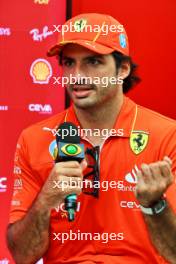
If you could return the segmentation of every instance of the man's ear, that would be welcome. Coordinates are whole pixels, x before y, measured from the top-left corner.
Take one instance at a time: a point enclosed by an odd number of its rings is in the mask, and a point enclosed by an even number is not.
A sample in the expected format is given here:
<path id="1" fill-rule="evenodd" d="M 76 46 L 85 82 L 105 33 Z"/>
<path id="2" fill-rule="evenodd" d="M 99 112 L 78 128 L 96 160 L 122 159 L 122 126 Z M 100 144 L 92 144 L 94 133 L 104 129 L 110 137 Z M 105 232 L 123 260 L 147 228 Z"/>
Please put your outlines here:
<path id="1" fill-rule="evenodd" d="M 129 73 L 130 75 L 131 66 L 130 68 L 130 63 L 127 61 L 126 61 L 122 62 L 122 63 L 118 70 L 118 77 L 120 77 L 123 81 L 127 76 L 128 78 Z"/>

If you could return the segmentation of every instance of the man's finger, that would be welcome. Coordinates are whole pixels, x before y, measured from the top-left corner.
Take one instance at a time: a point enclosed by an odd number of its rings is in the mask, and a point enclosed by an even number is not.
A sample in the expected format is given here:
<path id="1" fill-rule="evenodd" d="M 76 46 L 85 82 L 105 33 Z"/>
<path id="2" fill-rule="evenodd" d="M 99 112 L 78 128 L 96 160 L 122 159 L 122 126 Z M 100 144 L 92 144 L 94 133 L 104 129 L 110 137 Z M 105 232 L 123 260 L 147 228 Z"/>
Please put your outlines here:
<path id="1" fill-rule="evenodd" d="M 163 161 L 169 162 L 168 163 L 171 167 L 172 165 L 172 160 L 167 156 L 166 155 L 163 159 Z"/>
<path id="2" fill-rule="evenodd" d="M 146 164 L 142 164 L 141 167 L 142 174 L 144 182 L 149 183 L 152 181 L 152 173 L 150 169 L 149 165 Z"/>
<path id="3" fill-rule="evenodd" d="M 167 183 L 167 185 L 171 184 L 173 181 L 173 176 L 172 174 L 170 165 L 167 163 L 169 162 L 163 161 L 161 162 L 160 163 L 160 168 L 162 176 L 166 179 Z"/>

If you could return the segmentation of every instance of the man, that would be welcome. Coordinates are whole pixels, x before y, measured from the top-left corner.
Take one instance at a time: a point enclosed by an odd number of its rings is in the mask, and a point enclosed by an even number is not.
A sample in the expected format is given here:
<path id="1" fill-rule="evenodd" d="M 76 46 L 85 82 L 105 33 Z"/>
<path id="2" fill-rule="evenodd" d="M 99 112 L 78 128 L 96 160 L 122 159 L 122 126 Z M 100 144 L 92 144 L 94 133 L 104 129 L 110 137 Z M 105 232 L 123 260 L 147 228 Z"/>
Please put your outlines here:
<path id="1" fill-rule="evenodd" d="M 69 79 L 73 76 L 77 82 L 67 84 L 67 90 L 72 100 L 73 104 L 70 108 L 59 114 L 32 126 L 24 130 L 19 139 L 15 159 L 15 180 L 22 179 L 22 188 L 15 189 L 10 217 L 10 224 L 7 231 L 8 245 L 16 263 L 35 263 L 39 258 L 44 257 L 44 263 L 81 263 L 88 264 L 95 263 L 126 264 L 133 263 L 137 264 L 150 263 L 176 263 L 176 205 L 174 177 L 176 166 L 176 126 L 174 121 L 138 105 L 123 95 L 137 79 L 134 74 L 134 66 L 129 56 L 128 42 L 125 30 L 115 19 L 107 15 L 95 14 L 82 14 L 66 22 L 67 26 L 74 25 L 75 31 L 62 32 L 56 45 L 48 51 L 49 56 L 59 55 L 59 60 L 63 68 L 63 76 Z M 93 133 L 81 138 L 86 150 L 92 151 L 93 155 L 95 172 L 99 177 L 100 186 L 96 190 L 96 196 L 92 191 L 80 187 L 79 183 L 85 180 L 90 160 L 90 154 L 80 164 L 76 161 L 65 161 L 54 164 L 53 160 L 55 143 L 55 133 L 51 133 L 63 122 L 71 122 L 79 127 L 93 131 L 111 131 L 107 137 Z M 75 192 L 78 196 L 78 204 L 75 220 L 69 223 L 67 213 L 64 209 L 64 200 L 66 196 Z M 91 25 L 94 30 L 85 32 L 86 25 Z M 103 77 L 107 77 L 108 81 L 106 86 L 102 84 Z M 92 82 L 86 82 L 86 77 L 91 77 Z M 64 189 L 60 187 L 63 182 L 67 183 Z M 77 184 L 72 185 L 72 181 Z M 109 31 L 105 32 L 108 27 Z"/>

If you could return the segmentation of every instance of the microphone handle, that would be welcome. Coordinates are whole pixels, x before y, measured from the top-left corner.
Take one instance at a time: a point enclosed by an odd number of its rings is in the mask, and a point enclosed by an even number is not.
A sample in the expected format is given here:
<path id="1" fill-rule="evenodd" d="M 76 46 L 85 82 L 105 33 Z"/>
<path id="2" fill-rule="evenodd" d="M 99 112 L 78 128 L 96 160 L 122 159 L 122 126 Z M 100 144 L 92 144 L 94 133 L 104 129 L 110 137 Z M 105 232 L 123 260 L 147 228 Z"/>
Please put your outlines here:
<path id="1" fill-rule="evenodd" d="M 69 222 L 70 222 L 74 221 L 75 217 L 75 213 L 77 208 L 77 195 L 74 193 L 67 195 L 64 200 L 65 205 L 65 209 L 68 213 L 68 218 Z M 81 161 L 72 157 L 70 157 L 67 159 L 61 158 L 57 156 L 56 161 L 55 159 L 55 163 L 64 161 L 73 160 L 78 160 L 79 162 Z"/>
<path id="2" fill-rule="evenodd" d="M 75 218 L 75 212 L 77 208 L 77 196 L 74 192 L 73 194 L 67 195 L 65 199 L 65 209 L 68 213 L 68 219 L 71 223 L 72 220 L 73 222 Z"/>

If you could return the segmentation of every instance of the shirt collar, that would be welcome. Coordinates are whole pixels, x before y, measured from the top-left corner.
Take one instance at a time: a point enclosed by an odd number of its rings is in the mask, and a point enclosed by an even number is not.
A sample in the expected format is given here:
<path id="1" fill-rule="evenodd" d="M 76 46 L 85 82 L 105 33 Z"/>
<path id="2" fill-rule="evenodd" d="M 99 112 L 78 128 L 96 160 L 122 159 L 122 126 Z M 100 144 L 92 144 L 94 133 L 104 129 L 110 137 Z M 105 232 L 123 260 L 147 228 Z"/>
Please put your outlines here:
<path id="1" fill-rule="evenodd" d="M 131 134 L 135 126 L 135 124 L 137 116 L 137 112 L 138 108 L 137 109 L 137 104 L 135 104 L 132 100 L 125 96 L 124 97 L 123 104 L 119 113 L 116 120 L 114 127 L 117 131 L 119 129 L 123 129 L 123 137 L 130 137 Z"/>
<path id="2" fill-rule="evenodd" d="M 137 116 L 137 109 L 138 111 L 137 105 L 132 100 L 125 96 L 123 98 L 123 103 L 120 111 L 117 117 L 113 128 L 117 130 L 115 131 L 118 131 L 118 129 L 123 129 L 123 135 L 120 136 L 124 137 L 130 137 L 131 133 L 133 130 L 134 129 Z M 75 124 L 77 126 L 81 127 L 81 125 L 75 113 L 73 105 L 72 105 L 67 109 L 64 122 L 71 122 Z"/>

